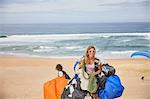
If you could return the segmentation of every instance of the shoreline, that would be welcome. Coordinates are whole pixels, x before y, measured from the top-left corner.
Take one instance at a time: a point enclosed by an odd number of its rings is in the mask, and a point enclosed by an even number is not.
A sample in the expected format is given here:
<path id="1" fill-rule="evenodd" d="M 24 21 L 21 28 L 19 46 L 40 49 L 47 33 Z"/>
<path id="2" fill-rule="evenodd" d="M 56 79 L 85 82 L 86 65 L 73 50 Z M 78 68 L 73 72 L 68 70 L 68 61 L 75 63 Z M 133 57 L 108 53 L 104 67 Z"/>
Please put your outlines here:
<path id="1" fill-rule="evenodd" d="M 9 58 L 10 57 L 14 58 L 12 57 L 17 58 L 29 58 L 42 59 L 79 59 L 83 56 L 76 56 L 72 57 L 72 56 L 61 57 L 53 56 L 49 57 L 45 56 L 38 56 L 34 55 L 36 56 L 32 55 L 34 56 L 30 55 L 14 55 L 4 54 L 0 54 L 0 58 L 4 57 L 8 58 L 7 57 Z M 122 60 L 126 59 L 124 60 L 129 59 L 142 59 L 149 60 L 149 59 L 143 56 L 138 56 L 134 57 L 133 58 L 131 57 L 125 57 L 119 58 L 121 57 L 116 58 L 118 57 L 114 58 L 114 57 L 109 58 L 105 58 L 103 59 L 110 60 Z M 98 57 L 99 59 L 99 56 Z"/>
<path id="2" fill-rule="evenodd" d="M 84 56 L 46 56 L 36 55 L 22 54 L 12 54 L 0 53 L 0 57 L 4 57 L 2 56 L 7 57 L 14 57 L 29 58 L 36 58 L 51 59 L 79 59 Z M 110 56 L 106 55 L 99 55 L 95 57 L 106 60 L 109 60 L 112 59 L 110 60 L 114 59 L 112 60 L 123 59 L 148 59 L 143 56 L 138 56 L 131 58 L 130 55 L 130 54 L 123 55 L 119 56 L 118 54 L 115 54 Z"/>

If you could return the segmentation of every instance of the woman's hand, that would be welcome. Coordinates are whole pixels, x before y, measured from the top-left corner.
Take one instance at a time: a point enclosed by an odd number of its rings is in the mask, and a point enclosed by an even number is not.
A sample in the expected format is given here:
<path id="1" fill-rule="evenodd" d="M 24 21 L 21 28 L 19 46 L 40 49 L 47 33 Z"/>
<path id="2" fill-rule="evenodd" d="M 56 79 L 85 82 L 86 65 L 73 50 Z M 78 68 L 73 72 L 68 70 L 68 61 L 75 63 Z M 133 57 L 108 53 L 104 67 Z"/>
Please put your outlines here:
<path id="1" fill-rule="evenodd" d="M 94 75 L 96 75 L 102 72 L 101 71 L 100 68 L 98 71 L 94 72 L 91 73 Z"/>

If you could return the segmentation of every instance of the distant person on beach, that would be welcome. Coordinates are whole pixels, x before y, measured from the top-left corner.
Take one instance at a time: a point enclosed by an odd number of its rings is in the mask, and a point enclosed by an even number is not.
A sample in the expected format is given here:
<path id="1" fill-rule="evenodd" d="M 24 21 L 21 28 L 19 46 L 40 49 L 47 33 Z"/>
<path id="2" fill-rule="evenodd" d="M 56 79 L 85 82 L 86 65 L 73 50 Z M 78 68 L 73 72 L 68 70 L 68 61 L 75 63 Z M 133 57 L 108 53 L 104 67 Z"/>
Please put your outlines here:
<path id="1" fill-rule="evenodd" d="M 90 82 L 92 83 L 90 84 L 95 84 L 93 83 L 97 84 L 94 92 L 90 93 L 92 92 L 89 93 L 95 98 L 93 99 L 97 99 L 99 98 L 98 95 L 97 91 L 98 87 L 98 80 L 95 80 L 96 82 L 93 82 L 94 80 L 93 77 L 95 77 L 95 79 L 97 79 L 98 74 L 101 74 L 102 68 L 102 62 L 100 61 L 101 60 L 95 57 L 96 52 L 96 48 L 93 46 L 88 46 L 86 50 L 85 51 L 85 57 L 84 55 L 80 61 L 79 71 L 81 68 L 81 70 L 83 77 L 81 77 L 81 85 L 82 89 L 84 87 L 86 87 L 83 89 L 89 91 L 88 87 L 90 86 L 89 83 Z M 91 79 L 89 78 L 87 77 L 91 77 L 92 81 L 89 80 Z M 83 72 L 84 69 L 84 74 Z M 93 74 L 94 76 L 92 76 Z M 86 83 L 87 81 L 88 83 Z M 92 86 L 94 85 L 90 85 Z M 85 80 L 82 80 L 83 79 Z M 83 84 L 83 87 L 82 86 Z"/>
<path id="2" fill-rule="evenodd" d="M 69 75 L 63 70 L 63 66 L 61 64 L 57 64 L 56 67 L 57 72 L 58 70 L 58 77 L 65 76 L 66 79 L 70 80 L 71 79 Z"/>

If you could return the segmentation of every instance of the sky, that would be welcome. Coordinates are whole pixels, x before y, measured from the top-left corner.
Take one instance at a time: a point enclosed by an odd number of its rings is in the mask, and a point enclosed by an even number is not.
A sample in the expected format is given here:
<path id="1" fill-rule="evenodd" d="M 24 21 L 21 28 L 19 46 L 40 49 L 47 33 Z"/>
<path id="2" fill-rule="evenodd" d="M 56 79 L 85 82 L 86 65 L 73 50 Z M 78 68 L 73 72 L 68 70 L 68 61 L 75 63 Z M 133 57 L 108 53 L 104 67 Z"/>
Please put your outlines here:
<path id="1" fill-rule="evenodd" d="M 13 24 L 20 23 L 24 24 L 37 23 L 95 23 L 116 22 L 150 22 L 150 0 L 0 0 L 0 23 L 3 24 Z"/>

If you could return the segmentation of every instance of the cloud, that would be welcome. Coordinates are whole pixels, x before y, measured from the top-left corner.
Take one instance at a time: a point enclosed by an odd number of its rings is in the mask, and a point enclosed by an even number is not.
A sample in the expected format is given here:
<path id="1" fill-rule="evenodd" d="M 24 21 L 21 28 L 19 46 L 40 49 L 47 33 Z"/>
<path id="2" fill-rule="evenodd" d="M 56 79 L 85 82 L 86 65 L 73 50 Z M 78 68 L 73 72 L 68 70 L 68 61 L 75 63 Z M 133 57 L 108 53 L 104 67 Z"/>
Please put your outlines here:
<path id="1" fill-rule="evenodd" d="M 146 14 L 150 11 L 148 10 L 150 2 L 150 1 L 146 0 L 6 0 L 4 1 L 6 2 L 1 4 L 2 1 L 0 0 L 0 17 L 5 18 L 5 23 L 6 21 L 11 22 L 23 22 L 23 20 L 25 20 L 24 22 L 33 22 L 33 21 L 37 23 L 40 21 L 41 22 L 91 22 L 114 21 L 119 21 L 136 20 L 144 20 L 145 18 L 145 21 L 149 20 L 148 18 L 148 14 Z M 0 21 L 4 20 L 1 18 Z M 30 18 L 30 21 L 26 21 L 29 20 Z"/>
<path id="2" fill-rule="evenodd" d="M 31 3 L 42 2 L 46 0 L 0 0 L 0 5 L 14 4 L 27 4 Z"/>
<path id="3" fill-rule="evenodd" d="M 110 2 L 99 4 L 99 6 L 141 6 L 150 7 L 150 1 L 148 0 L 134 0 L 136 1 L 132 0 L 133 1 L 129 0 L 124 0 L 120 2 L 116 2 L 112 3 Z"/>
<path id="4" fill-rule="evenodd" d="M 144 1 L 140 3 L 144 5 L 142 6 L 150 7 L 150 1 L 148 0 Z"/>
<path id="5" fill-rule="evenodd" d="M 79 11 L 83 12 L 81 11 L 94 11 L 99 10 L 97 6 L 96 7 L 97 3 L 90 0 L 82 0 L 82 3 L 81 0 L 69 0 L 71 1 L 65 0 L 55 0 L 53 1 L 45 1 L 33 3 L 34 2 L 30 3 L 20 3 L 8 4 L 1 6 L 0 12 L 15 13 L 20 13 L 25 12 L 23 13 L 30 12 L 28 13 L 33 12 L 66 12 Z"/>
<path id="6" fill-rule="evenodd" d="M 5 4 L 2 3 L 0 6 L 0 12 L 13 13 L 31 13 L 31 12 L 35 13 L 39 12 L 43 13 L 44 12 L 51 13 L 71 12 L 100 12 L 110 10 L 112 10 L 118 7 L 123 6 L 131 6 L 135 5 L 140 6 L 150 6 L 150 1 L 146 0 L 112 0 L 2 0 L 2 1 L 0 0 L 0 4 L 1 2 L 5 2 Z"/>

